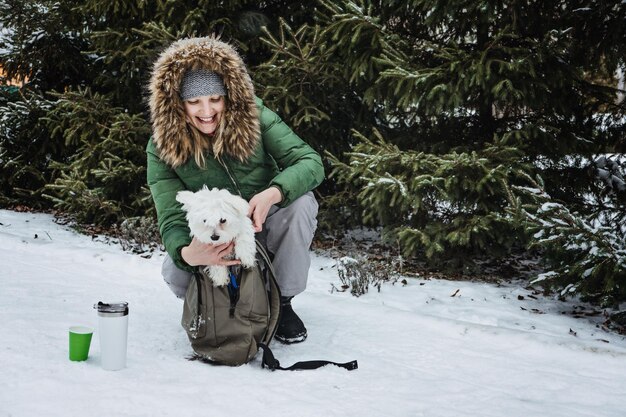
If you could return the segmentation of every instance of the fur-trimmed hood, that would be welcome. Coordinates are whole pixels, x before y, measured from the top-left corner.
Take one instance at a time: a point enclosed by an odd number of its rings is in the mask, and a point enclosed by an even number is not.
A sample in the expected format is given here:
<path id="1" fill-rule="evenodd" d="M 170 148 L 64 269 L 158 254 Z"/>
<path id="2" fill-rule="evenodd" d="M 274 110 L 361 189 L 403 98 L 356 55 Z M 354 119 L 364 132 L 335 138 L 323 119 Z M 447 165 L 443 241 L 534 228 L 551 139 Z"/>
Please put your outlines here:
<path id="1" fill-rule="evenodd" d="M 214 156 L 219 157 L 224 153 L 243 162 L 252 155 L 260 136 L 258 108 L 255 102 L 254 87 L 242 59 L 232 46 L 213 37 L 183 39 L 174 43 L 162 53 L 154 65 L 149 87 L 150 96 L 149 101 L 153 134 L 153 141 L 162 159 L 175 169 L 194 156 L 211 148 Z M 207 135 L 192 134 L 186 121 L 183 103 L 179 95 L 180 83 L 186 71 L 192 68 L 203 68 L 216 72 L 222 76 L 227 92 L 226 106 L 222 118 L 222 125 L 210 139 Z"/>

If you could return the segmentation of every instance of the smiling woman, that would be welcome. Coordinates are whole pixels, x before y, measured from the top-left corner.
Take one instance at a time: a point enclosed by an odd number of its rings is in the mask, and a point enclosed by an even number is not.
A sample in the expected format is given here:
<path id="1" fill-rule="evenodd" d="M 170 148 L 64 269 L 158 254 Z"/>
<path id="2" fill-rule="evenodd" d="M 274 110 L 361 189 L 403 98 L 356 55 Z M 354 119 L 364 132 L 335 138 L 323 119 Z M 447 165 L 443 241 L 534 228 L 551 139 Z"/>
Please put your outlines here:
<path id="1" fill-rule="evenodd" d="M 187 122 L 203 133 L 210 135 L 214 134 L 215 131 L 221 120 L 221 115 L 225 106 L 224 97 L 219 95 L 214 95 L 210 96 L 204 96 L 196 97 L 184 101 L 184 107 L 187 118 Z"/>
<path id="2" fill-rule="evenodd" d="M 232 194 L 239 195 L 249 202 L 249 213 L 258 239 L 272 256 L 278 282 L 283 298 L 283 307 L 276 338 L 287 343 L 303 341 L 307 336 L 306 328 L 291 307 L 290 299 L 305 290 L 310 263 L 309 249 L 317 223 L 316 217 L 318 205 L 311 191 L 325 178 L 321 157 L 255 96 L 252 81 L 241 58 L 231 46 L 213 37 L 179 40 L 163 52 L 155 64 L 150 83 L 150 105 L 153 135 L 147 146 L 148 182 L 156 207 L 162 241 L 169 255 L 164 262 L 163 277 L 172 291 L 181 298 L 188 287 L 192 272 L 199 266 L 225 265 L 232 249 L 232 243 L 207 244 L 191 238 L 184 211 L 176 200 L 177 193 L 185 190 L 195 192 L 204 187 L 228 190 Z"/>

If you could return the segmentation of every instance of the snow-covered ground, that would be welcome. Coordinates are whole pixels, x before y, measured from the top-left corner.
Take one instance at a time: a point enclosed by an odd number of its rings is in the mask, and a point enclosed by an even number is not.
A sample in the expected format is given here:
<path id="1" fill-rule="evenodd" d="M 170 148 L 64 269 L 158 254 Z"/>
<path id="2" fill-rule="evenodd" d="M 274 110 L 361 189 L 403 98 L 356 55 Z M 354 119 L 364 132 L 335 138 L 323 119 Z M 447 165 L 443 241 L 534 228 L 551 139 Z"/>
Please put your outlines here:
<path id="1" fill-rule="evenodd" d="M 597 328 L 593 318 L 579 320 L 560 313 L 573 308 L 574 304 L 528 298 L 529 291 L 514 285 L 497 286 L 479 283 L 408 279 L 408 286 L 384 285 L 381 292 L 371 292 L 359 298 L 328 290 L 338 282 L 334 259 L 314 256 L 308 290 L 294 300 L 294 306 L 308 326 L 309 338 L 303 344 L 287 346 L 273 343 L 274 352 L 284 366 L 300 360 L 324 359 L 342 362 L 358 359 L 360 369 L 350 372 L 330 366 L 315 371 L 271 372 L 260 368 L 259 360 L 237 368 L 212 366 L 184 359 L 192 351 L 179 321 L 183 303 L 172 295 L 160 278 L 161 255 L 149 259 L 123 252 L 119 247 L 96 241 L 54 223 L 49 215 L 0 210 L 0 417 L 95 416 L 313 416 L 551 416 L 626 416 L 626 339 Z M 127 368 L 116 372 L 101 370 L 97 328 L 87 362 L 69 362 L 67 328 L 72 325 L 98 326 L 93 304 L 98 301 L 129 301 L 130 312 Z"/>

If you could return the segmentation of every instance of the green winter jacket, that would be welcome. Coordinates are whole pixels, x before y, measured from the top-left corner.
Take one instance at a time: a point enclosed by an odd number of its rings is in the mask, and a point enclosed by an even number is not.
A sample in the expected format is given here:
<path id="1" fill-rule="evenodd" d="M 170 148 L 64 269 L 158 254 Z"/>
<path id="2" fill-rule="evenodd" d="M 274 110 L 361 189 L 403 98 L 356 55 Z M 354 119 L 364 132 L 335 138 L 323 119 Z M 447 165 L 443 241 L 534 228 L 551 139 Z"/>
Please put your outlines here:
<path id="1" fill-rule="evenodd" d="M 243 163 L 227 155 L 222 157 L 221 162 L 207 153 L 205 168 L 200 168 L 192 158 L 178 168 L 173 168 L 161 159 L 152 139 L 147 144 L 147 180 L 156 206 L 160 232 L 166 249 L 178 267 L 187 270 L 193 270 L 180 258 L 180 250 L 191 242 L 190 233 L 184 213 L 175 198 L 178 191 L 184 190 L 197 191 L 205 184 L 210 188 L 228 189 L 232 193 L 240 195 L 247 200 L 271 186 L 276 186 L 281 191 L 283 199 L 280 205 L 284 207 L 320 184 L 325 176 L 320 155 L 303 141 L 273 112 L 265 107 L 260 99 L 257 100 L 260 116 L 261 139 L 250 159 Z"/>
<path id="2" fill-rule="evenodd" d="M 159 226 L 163 244 L 177 266 L 188 271 L 193 269 L 181 259 L 180 250 L 191 242 L 185 214 L 176 200 L 176 194 L 182 190 L 198 191 L 203 185 L 227 190 L 247 200 L 271 186 L 276 186 L 282 194 L 281 206 L 286 206 L 321 183 L 324 173 L 321 157 L 295 134 L 275 113 L 265 107 L 260 99 L 255 96 L 252 82 L 241 58 L 233 47 L 214 37 L 180 39 L 164 51 L 154 64 L 149 86 L 150 96 L 149 101 L 152 126 L 152 137 L 147 146 L 147 180 L 156 206 Z M 227 92 L 225 108 L 221 116 L 221 125 L 210 139 L 197 134 L 187 123 L 183 103 L 180 98 L 179 87 L 184 74 L 191 68 L 203 68 L 221 74 Z M 195 161 L 195 154 L 205 155 L 205 166 L 201 169 Z"/>

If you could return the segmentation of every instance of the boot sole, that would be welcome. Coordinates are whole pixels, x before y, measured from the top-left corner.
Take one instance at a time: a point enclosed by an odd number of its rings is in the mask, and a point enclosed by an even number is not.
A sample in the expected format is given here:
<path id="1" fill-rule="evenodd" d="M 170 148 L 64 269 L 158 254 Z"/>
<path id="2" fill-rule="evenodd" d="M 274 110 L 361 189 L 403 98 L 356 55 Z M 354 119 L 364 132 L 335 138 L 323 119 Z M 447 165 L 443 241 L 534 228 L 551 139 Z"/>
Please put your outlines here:
<path id="1" fill-rule="evenodd" d="M 277 335 L 276 334 L 274 338 L 280 342 L 284 344 L 293 344 L 300 343 L 306 340 L 307 336 L 306 332 L 305 334 L 296 336 L 297 337 L 288 338 Z"/>

